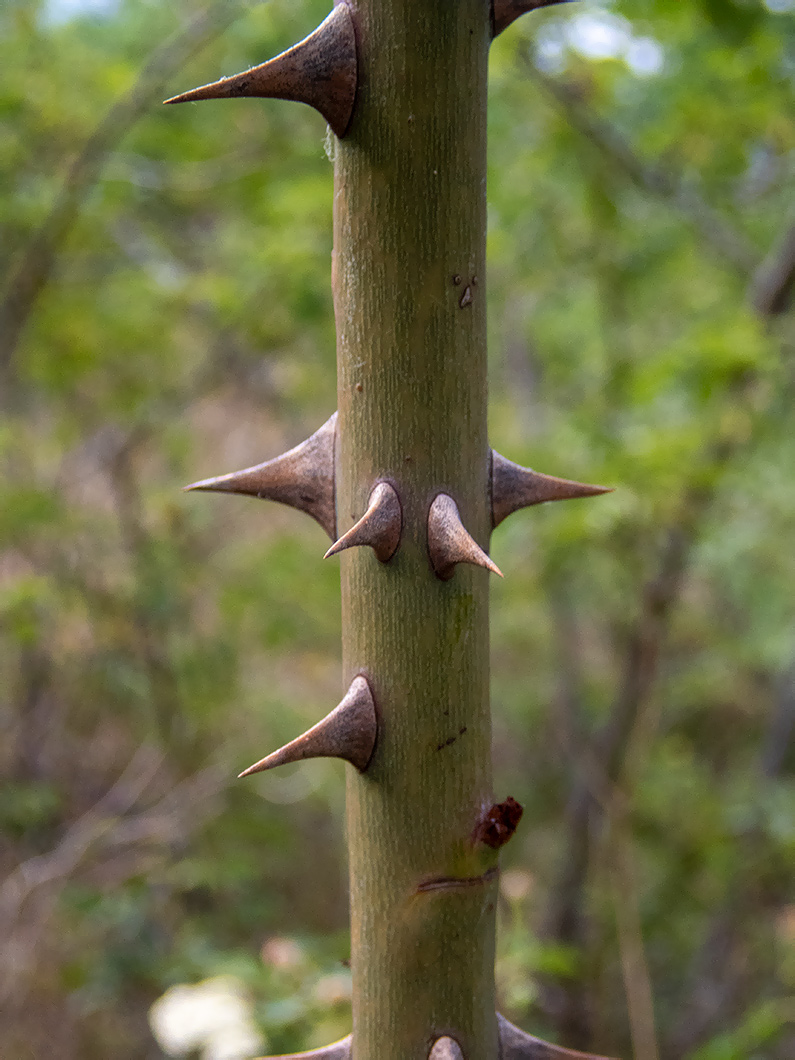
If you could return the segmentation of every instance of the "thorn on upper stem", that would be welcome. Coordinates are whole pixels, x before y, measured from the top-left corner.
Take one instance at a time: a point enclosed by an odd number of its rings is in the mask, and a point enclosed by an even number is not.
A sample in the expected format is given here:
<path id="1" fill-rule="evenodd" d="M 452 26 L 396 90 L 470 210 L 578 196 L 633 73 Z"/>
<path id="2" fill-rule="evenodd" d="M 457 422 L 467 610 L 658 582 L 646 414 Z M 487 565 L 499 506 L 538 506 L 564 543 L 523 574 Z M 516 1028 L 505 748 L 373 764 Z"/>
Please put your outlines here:
<path id="1" fill-rule="evenodd" d="M 501 577 L 502 573 L 485 552 L 472 537 L 463 525 L 457 505 L 449 495 L 440 492 L 431 505 L 428 518 L 428 544 L 430 559 L 435 573 L 442 580 L 449 580 L 453 575 L 455 567 L 458 563 L 467 563 L 483 567 Z"/>
<path id="2" fill-rule="evenodd" d="M 226 98 L 249 97 L 275 98 L 306 103 L 321 113 L 337 136 L 342 138 L 346 133 L 353 114 L 358 78 L 355 34 L 350 9 L 346 3 L 339 3 L 319 27 L 303 41 L 271 60 L 249 70 L 178 95 L 166 100 L 167 104 Z"/>
<path id="3" fill-rule="evenodd" d="M 303 511 L 317 520 L 333 541 L 336 536 L 336 525 L 334 483 L 334 455 L 337 412 L 309 438 L 293 449 L 267 462 L 233 473 L 200 481 L 183 488 L 188 491 L 210 491 L 242 494 L 276 501 Z"/>
<path id="4" fill-rule="evenodd" d="M 375 486 L 370 495 L 366 512 L 352 528 L 331 546 L 323 558 L 328 558 L 348 548 L 358 546 L 368 546 L 372 548 L 380 562 L 385 563 L 391 559 L 399 546 L 402 528 L 402 511 L 399 498 L 395 490 L 389 483 L 381 482 Z"/>
<path id="5" fill-rule="evenodd" d="M 552 501 L 590 497 L 612 492 L 612 488 L 586 484 L 543 474 L 514 463 L 492 449 L 491 501 L 492 509 L 492 527 L 496 528 L 506 517 L 518 509 Z"/>

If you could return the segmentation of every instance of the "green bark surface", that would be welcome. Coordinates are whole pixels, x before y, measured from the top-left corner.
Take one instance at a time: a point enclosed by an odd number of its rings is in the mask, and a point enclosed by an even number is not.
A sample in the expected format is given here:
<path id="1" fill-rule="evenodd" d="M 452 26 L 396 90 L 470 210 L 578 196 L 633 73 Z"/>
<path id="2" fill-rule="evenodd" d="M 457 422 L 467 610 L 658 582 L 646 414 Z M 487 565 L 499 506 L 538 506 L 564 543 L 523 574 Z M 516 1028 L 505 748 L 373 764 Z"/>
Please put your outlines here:
<path id="1" fill-rule="evenodd" d="M 492 1060 L 497 1054 L 493 968 L 497 856 L 471 839 L 479 814 L 492 801 L 488 664 L 488 573 L 462 564 L 448 583 L 435 578 L 428 558 L 427 517 L 431 501 L 442 490 L 454 497 L 468 531 L 485 547 L 489 535 L 485 283 L 487 53 L 490 34 L 488 1 L 356 0 L 350 4 L 356 24 L 360 68 L 359 91 L 351 129 L 336 149 L 334 215 L 334 287 L 338 342 L 339 416 L 337 486 L 338 531 L 343 532 L 364 512 L 371 487 L 381 478 L 394 484 L 402 504 L 404 525 L 400 548 L 390 563 L 380 564 L 369 548 L 352 549 L 342 555 L 344 684 L 361 672 L 370 680 L 379 715 L 378 744 L 367 774 L 349 773 L 348 794 L 355 1060 L 425 1060 L 431 1041 L 445 1033 L 457 1038 L 468 1060 Z"/>

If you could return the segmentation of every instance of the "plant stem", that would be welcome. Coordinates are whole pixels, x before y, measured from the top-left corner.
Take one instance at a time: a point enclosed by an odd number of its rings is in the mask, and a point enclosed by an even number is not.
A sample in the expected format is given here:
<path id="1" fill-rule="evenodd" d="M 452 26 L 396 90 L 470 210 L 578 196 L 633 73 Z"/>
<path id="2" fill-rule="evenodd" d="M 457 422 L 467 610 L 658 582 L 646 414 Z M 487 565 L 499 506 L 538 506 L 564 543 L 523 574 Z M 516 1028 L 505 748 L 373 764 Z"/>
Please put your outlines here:
<path id="1" fill-rule="evenodd" d="M 393 483 L 403 508 L 403 534 L 396 556 L 384 564 L 368 549 L 351 549 L 341 554 L 344 684 L 361 671 L 370 682 L 379 715 L 378 744 L 366 774 L 348 773 L 348 811 L 351 893 L 354 1041 L 355 1060 L 426 1060 L 432 1040 L 447 1033 L 459 1041 L 467 1060 L 492 1060 L 497 1054 L 493 965 L 497 854 L 471 838 L 481 810 L 492 802 L 488 660 L 488 573 L 461 563 L 450 581 L 437 579 L 428 558 L 427 521 L 430 504 L 440 491 L 454 498 L 468 531 L 485 548 L 489 536 L 485 283 L 486 105 L 489 5 L 483 0 L 428 4 L 427 0 L 351 0 L 359 57 L 359 86 L 352 126 L 336 148 L 334 214 L 334 287 L 338 342 L 337 532 L 342 533 L 361 516 L 377 480 Z"/>

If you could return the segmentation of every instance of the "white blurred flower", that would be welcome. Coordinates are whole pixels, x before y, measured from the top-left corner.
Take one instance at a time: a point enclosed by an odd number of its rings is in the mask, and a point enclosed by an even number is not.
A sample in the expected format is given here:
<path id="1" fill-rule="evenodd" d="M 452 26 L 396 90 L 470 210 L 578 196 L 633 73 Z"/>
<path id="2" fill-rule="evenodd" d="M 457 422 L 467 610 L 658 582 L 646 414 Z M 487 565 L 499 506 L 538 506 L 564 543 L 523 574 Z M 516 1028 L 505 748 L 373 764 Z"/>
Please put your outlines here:
<path id="1" fill-rule="evenodd" d="M 203 1060 L 247 1060 L 261 1052 L 263 1045 L 262 1039 L 252 1024 L 246 1026 L 239 1024 L 218 1032 L 207 1039 L 202 1055 Z"/>
<path id="2" fill-rule="evenodd" d="M 528 898 L 532 891 L 534 884 L 534 879 L 531 873 L 526 870 L 517 868 L 506 870 L 501 874 L 500 883 L 500 888 L 505 898 L 510 902 L 521 902 Z"/>
<path id="3" fill-rule="evenodd" d="M 317 981 L 314 990 L 314 994 L 317 1001 L 324 1005 L 334 1005 L 350 1001 L 352 992 L 351 979 L 349 974 L 338 973 L 324 976 Z"/>
<path id="4" fill-rule="evenodd" d="M 273 936 L 265 941 L 261 949 L 261 958 L 263 962 L 277 968 L 287 969 L 300 967 L 303 962 L 303 950 L 297 941 L 289 937 Z"/>
<path id="5" fill-rule="evenodd" d="M 194 985 L 183 984 L 171 988 L 151 1006 L 149 1013 L 150 1027 L 160 1047 L 170 1056 L 183 1056 L 196 1049 L 201 1050 L 202 1060 L 247 1060 L 263 1047 L 262 1039 L 253 1022 L 250 1000 L 241 982 L 230 975 L 208 979 Z"/>

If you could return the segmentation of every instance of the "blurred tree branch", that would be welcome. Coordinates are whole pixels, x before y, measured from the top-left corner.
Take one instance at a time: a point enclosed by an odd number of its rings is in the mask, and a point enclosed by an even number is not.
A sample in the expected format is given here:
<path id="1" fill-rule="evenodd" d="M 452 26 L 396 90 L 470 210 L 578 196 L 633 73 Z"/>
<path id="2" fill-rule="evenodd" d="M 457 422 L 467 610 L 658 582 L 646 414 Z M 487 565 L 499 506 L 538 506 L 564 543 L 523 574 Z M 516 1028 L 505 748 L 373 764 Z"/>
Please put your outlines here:
<path id="1" fill-rule="evenodd" d="M 69 167 L 51 209 L 10 270 L 0 301 L 0 375 L 11 381 L 16 351 L 26 325 L 42 291 L 51 279 L 59 251 L 72 228 L 89 193 L 98 180 L 109 157 L 129 130 L 154 104 L 164 84 L 190 57 L 213 39 L 237 17 L 247 0 L 223 0 L 202 11 L 153 52 L 129 90 L 112 105 L 86 141 Z"/>
<path id="2" fill-rule="evenodd" d="M 189 833 L 205 823 L 212 812 L 213 801 L 222 789 L 224 781 L 216 768 L 208 768 L 172 787 L 152 804 L 132 812 L 145 798 L 166 761 L 163 752 L 147 745 L 138 748 L 118 779 L 92 807 L 68 826 L 58 843 L 48 852 L 28 859 L 16 867 L 0 886 L 0 923 L 5 941 L 0 996 L 7 1003 L 19 1004 L 27 992 L 27 985 L 36 963 L 39 939 L 50 930 L 58 899 L 63 889 L 84 868 L 89 855 L 93 861 L 113 859 L 116 853 L 130 847 L 169 846 L 184 840 Z"/>
<path id="3" fill-rule="evenodd" d="M 672 205 L 702 236 L 724 262 L 743 277 L 748 278 L 758 266 L 759 254 L 743 232 L 733 225 L 692 187 L 659 164 L 644 160 L 609 121 L 594 112 L 575 85 L 544 73 L 538 66 L 532 53 L 522 52 L 522 68 L 528 77 L 556 102 L 567 122 L 601 153 L 616 169 L 624 174 L 634 186 Z"/>
<path id="4" fill-rule="evenodd" d="M 622 795 L 617 791 L 610 812 L 610 844 L 612 865 L 612 894 L 616 920 L 620 955 L 634 1060 L 659 1060 L 660 1056 L 656 1026 L 653 991 L 644 945 L 636 868 L 633 856 L 631 829 L 627 816 L 628 808 Z"/>
<path id="5" fill-rule="evenodd" d="M 620 684 L 606 727 L 588 750 L 587 738 L 578 740 L 575 761 L 575 777 L 567 811 L 567 835 L 541 930 L 542 939 L 579 949 L 585 945 L 585 888 L 601 817 L 612 814 L 611 791 L 621 784 L 635 731 L 651 699 L 666 635 L 681 595 L 693 549 L 704 518 L 719 491 L 722 472 L 746 441 L 740 436 L 715 439 L 702 467 L 684 488 L 675 518 L 663 532 L 654 572 L 642 587 L 639 608 L 625 647 Z M 788 308 L 795 279 L 795 224 L 770 250 L 762 263 L 744 235 L 699 195 L 661 167 L 644 161 L 609 122 L 594 114 L 574 87 L 537 69 L 532 56 L 524 54 L 524 67 L 529 77 L 543 88 L 559 105 L 566 121 L 592 143 L 632 184 L 672 204 L 734 270 L 749 281 L 748 304 L 767 323 Z M 546 980 L 542 990 L 542 1004 L 566 1043 L 581 1050 L 593 1047 L 584 980 L 576 977 L 563 983 Z M 567 674 L 563 696 L 569 717 L 580 712 L 575 706 L 580 697 L 571 685 L 576 676 Z M 754 375 L 728 386 L 726 399 L 751 395 Z M 630 790 L 625 785 L 623 799 L 630 799 Z"/>
<path id="6" fill-rule="evenodd" d="M 744 831 L 740 837 L 732 875 L 726 887 L 727 898 L 724 906 L 718 909 L 707 926 L 702 944 L 695 952 L 687 975 L 683 977 L 681 1016 L 671 1035 L 670 1054 L 673 1060 L 682 1060 L 712 1035 L 729 1026 L 748 977 L 748 956 L 744 951 L 751 935 L 758 930 L 759 906 L 765 900 L 760 896 L 757 869 L 760 845 L 765 841 L 762 819 L 756 825 Z M 795 662 L 779 675 L 772 709 L 762 736 L 757 765 L 761 799 L 785 770 L 795 736 Z"/>
<path id="7" fill-rule="evenodd" d="M 657 561 L 657 571 L 643 587 L 640 606 L 626 645 L 619 689 L 606 726 L 589 751 L 581 751 L 566 816 L 566 837 L 558 871 L 550 888 L 550 901 L 542 922 L 541 937 L 565 946 L 580 948 L 585 944 L 585 887 L 590 871 L 591 858 L 602 815 L 610 813 L 616 787 L 622 780 L 625 762 L 642 711 L 647 705 L 656 677 L 661 649 L 671 614 L 680 593 L 693 544 L 712 493 L 704 487 L 691 487 L 682 499 L 677 521 L 666 531 Z M 562 1039 L 572 1047 L 586 1049 L 593 1046 L 583 980 L 576 978 L 565 983 L 544 983 L 543 1006 L 552 1014 Z M 719 455 L 724 462 L 729 454 L 723 450 Z"/>
<path id="8" fill-rule="evenodd" d="M 754 272 L 748 294 L 748 301 L 758 315 L 764 318 L 772 318 L 786 312 L 791 306 L 792 292 L 795 285 L 795 223 L 791 223 L 780 242 L 774 246 L 764 260 Z"/>

